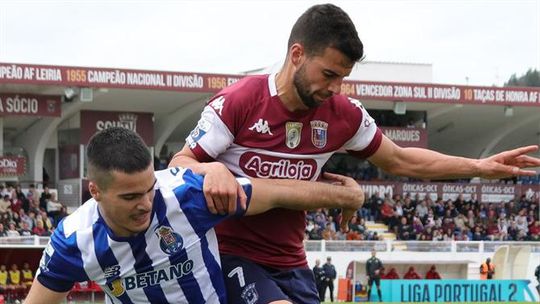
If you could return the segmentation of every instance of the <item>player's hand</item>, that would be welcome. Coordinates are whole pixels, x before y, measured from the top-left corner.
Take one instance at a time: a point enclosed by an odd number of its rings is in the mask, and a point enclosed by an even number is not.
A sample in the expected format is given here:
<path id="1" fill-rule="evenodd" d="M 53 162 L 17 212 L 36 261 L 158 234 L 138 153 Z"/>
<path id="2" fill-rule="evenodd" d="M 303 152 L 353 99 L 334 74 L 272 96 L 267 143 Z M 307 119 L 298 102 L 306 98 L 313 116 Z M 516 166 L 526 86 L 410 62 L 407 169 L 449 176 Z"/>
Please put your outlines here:
<path id="1" fill-rule="evenodd" d="M 218 162 L 217 162 L 207 164 L 212 168 L 205 174 L 203 189 L 208 208 L 212 214 L 232 214 L 236 212 L 237 203 L 236 203 L 239 198 L 241 207 L 245 210 L 247 197 L 242 187 L 226 166 Z"/>
<path id="2" fill-rule="evenodd" d="M 538 173 L 534 170 L 523 170 L 523 168 L 540 167 L 540 159 L 526 155 L 538 151 L 538 146 L 534 145 L 528 146 L 519 148 L 513 150 L 505 151 L 487 158 L 480 159 L 478 163 L 479 176 L 483 178 L 493 179 L 510 177 L 515 176 L 533 176 Z"/>
<path id="3" fill-rule="evenodd" d="M 342 175 L 325 172 L 322 177 L 327 180 L 324 180 L 334 185 L 340 185 L 349 188 L 349 191 L 354 195 L 350 197 L 353 200 L 350 205 L 355 207 L 357 209 L 361 208 L 363 204 L 365 199 L 365 195 L 362 189 L 358 183 L 352 178 Z"/>
<path id="4" fill-rule="evenodd" d="M 353 179 L 349 177 L 337 174 L 325 172 L 323 175 L 323 177 L 335 185 L 340 185 L 349 188 L 354 194 L 351 199 L 355 200 L 352 205 L 356 207 L 352 208 L 342 208 L 342 215 L 340 224 L 341 232 L 346 233 L 350 230 L 348 225 L 352 217 L 356 214 L 358 209 L 363 205 L 365 197 L 364 193 L 361 188 L 359 184 Z"/>

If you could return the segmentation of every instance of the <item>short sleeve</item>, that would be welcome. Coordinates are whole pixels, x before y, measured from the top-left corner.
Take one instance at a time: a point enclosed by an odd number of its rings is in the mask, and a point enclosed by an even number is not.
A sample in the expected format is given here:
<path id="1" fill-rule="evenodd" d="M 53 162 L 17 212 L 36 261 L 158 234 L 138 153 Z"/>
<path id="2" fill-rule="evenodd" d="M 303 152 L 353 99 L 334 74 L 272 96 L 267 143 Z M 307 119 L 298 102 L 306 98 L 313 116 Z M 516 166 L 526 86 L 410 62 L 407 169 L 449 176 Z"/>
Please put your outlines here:
<path id="1" fill-rule="evenodd" d="M 56 292 L 64 292 L 68 291 L 73 287 L 74 283 L 89 280 L 83 267 L 80 250 L 78 249 L 76 239 L 76 233 L 72 233 L 69 237 L 65 237 L 63 233 L 63 223 L 60 224 L 53 234 L 48 244 L 43 253 L 36 276 L 40 283 L 44 286 Z"/>
<path id="2" fill-rule="evenodd" d="M 186 170 L 183 177 L 185 184 L 177 187 L 173 190 L 182 210 L 186 215 L 189 221 L 198 234 L 203 234 L 214 227 L 222 221 L 230 217 L 240 217 L 244 215 L 249 205 L 252 192 L 252 186 L 250 180 L 247 178 L 237 178 L 238 183 L 242 186 L 247 197 L 246 205 L 246 209 L 242 208 L 239 200 L 237 200 L 236 213 L 223 215 L 210 213 L 203 191 L 203 186 L 204 180 L 202 176 L 195 174 L 190 170 Z"/>
<path id="3" fill-rule="evenodd" d="M 377 126 L 374 119 L 369 114 L 362 104 L 357 100 L 349 98 L 350 105 L 352 105 L 355 109 L 351 109 L 351 113 L 359 111 L 361 115 L 354 116 L 357 128 L 355 133 L 350 140 L 345 143 L 343 147 L 352 155 L 359 158 L 367 158 L 374 154 L 378 149 L 382 141 L 382 132 Z"/>

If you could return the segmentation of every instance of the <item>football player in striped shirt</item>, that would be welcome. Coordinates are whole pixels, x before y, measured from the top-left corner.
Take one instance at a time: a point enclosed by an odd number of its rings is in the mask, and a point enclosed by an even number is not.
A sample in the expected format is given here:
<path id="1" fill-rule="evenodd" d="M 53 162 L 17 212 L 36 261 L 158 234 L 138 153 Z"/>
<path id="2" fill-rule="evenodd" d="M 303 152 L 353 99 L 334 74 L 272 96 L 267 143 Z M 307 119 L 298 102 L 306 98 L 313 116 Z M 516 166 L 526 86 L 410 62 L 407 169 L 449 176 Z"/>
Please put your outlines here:
<path id="1" fill-rule="evenodd" d="M 328 175 L 341 186 L 306 181 L 268 180 L 239 178 L 238 181 L 246 194 L 246 209 L 239 205 L 232 214 L 215 214 L 209 211 L 203 191 L 203 178 L 187 169 L 175 168 L 154 172 L 150 153 L 140 137 L 130 130 L 113 127 L 97 133 L 90 141 L 87 149 L 89 185 L 89 190 L 93 197 L 59 224 L 43 254 L 42 259 L 26 303 L 60 303 L 76 282 L 92 280 L 96 282 L 105 290 L 107 303 L 226 303 L 226 292 L 220 265 L 217 241 L 213 227 L 225 218 L 262 213 L 272 208 L 288 207 L 300 210 L 332 206 L 353 209 L 359 208 L 363 202 L 363 193 L 355 180 L 337 175 Z M 244 279 L 240 268 L 235 274 L 240 282 Z"/>

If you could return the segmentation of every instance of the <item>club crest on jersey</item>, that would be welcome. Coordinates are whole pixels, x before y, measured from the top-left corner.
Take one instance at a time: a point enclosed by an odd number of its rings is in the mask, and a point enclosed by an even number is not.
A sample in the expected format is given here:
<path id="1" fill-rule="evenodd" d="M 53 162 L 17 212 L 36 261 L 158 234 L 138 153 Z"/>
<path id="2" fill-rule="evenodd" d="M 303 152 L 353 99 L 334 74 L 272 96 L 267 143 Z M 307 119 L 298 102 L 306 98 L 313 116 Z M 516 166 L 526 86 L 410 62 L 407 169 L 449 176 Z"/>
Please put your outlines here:
<path id="1" fill-rule="evenodd" d="M 259 298 L 257 290 L 255 286 L 255 283 L 252 283 L 248 285 L 242 290 L 241 296 L 245 303 L 248 304 L 256 304 Z"/>
<path id="2" fill-rule="evenodd" d="M 293 149 L 297 147 L 300 143 L 301 139 L 301 132 L 303 125 L 302 123 L 298 122 L 287 122 L 286 125 L 286 146 L 291 149 Z"/>
<path id="3" fill-rule="evenodd" d="M 317 120 L 315 120 L 310 122 L 311 126 L 311 137 L 313 145 L 318 148 L 322 148 L 326 146 L 327 140 L 327 133 L 328 123 L 323 121 Z"/>
<path id="4" fill-rule="evenodd" d="M 157 235 L 159 239 L 160 248 L 163 252 L 170 255 L 179 251 L 183 248 L 183 239 L 178 233 L 174 232 L 172 228 L 167 226 L 160 226 L 155 229 L 156 236 Z"/>

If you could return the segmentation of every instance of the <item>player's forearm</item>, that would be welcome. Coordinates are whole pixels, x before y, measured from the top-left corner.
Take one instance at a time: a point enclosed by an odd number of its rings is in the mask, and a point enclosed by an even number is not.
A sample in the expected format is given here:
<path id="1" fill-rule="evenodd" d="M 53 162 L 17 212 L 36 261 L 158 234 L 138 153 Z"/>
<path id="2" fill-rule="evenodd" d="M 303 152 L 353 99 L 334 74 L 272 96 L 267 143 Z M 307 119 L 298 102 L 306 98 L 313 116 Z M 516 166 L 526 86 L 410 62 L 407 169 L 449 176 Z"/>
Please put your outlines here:
<path id="1" fill-rule="evenodd" d="M 275 200 L 275 207 L 303 210 L 307 210 L 317 208 L 338 208 L 357 209 L 361 207 L 364 201 L 364 194 L 360 187 L 347 187 L 334 185 L 318 182 L 311 182 L 295 180 L 270 180 L 274 185 L 274 190 L 276 191 Z"/>
<path id="2" fill-rule="evenodd" d="M 417 178 L 434 179 L 472 177 L 481 175 L 478 168 L 478 160 L 468 158 L 446 155 L 430 150 L 418 148 L 402 148 L 392 162 L 382 168 L 395 175 L 406 176 Z"/>
<path id="3" fill-rule="evenodd" d="M 360 187 L 352 187 L 338 186 L 321 183 L 292 180 L 262 179 L 252 179 L 252 193 L 251 202 L 245 215 L 252 215 L 262 213 L 273 208 L 284 208 L 296 210 L 307 210 L 319 208 L 342 208 L 357 209 L 361 207 L 364 201 L 364 194 Z"/>
<path id="4" fill-rule="evenodd" d="M 211 170 L 214 165 L 213 163 L 203 163 L 199 162 L 190 150 L 185 146 L 183 149 L 174 155 L 170 162 L 168 166 L 171 167 L 180 167 L 187 168 L 191 169 L 194 173 L 202 175 L 206 175 Z"/>

